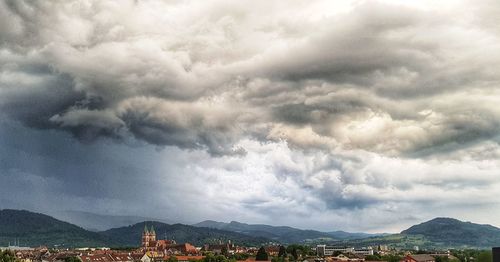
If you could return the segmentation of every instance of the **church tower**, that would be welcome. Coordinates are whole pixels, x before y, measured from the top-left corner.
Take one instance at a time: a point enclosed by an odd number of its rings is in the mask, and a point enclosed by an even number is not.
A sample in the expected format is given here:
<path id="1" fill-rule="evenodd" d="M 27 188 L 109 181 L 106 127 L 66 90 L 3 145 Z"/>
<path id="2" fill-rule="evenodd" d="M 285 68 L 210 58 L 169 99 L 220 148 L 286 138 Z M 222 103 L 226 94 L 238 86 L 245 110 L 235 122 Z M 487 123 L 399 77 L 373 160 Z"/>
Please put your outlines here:
<path id="1" fill-rule="evenodd" d="M 150 238 L 150 233 L 147 228 L 147 225 L 145 224 L 144 230 L 142 234 L 142 245 L 143 247 L 147 247 L 149 246 Z"/>
<path id="2" fill-rule="evenodd" d="M 156 241 L 156 234 L 153 224 L 151 227 L 151 230 L 149 231 L 150 241 Z"/>
<path id="3" fill-rule="evenodd" d="M 144 229 L 142 235 L 142 245 L 143 249 L 148 250 L 153 250 L 155 249 L 157 244 L 156 238 L 156 234 L 153 224 L 149 230 L 145 222 L 145 224 Z"/>

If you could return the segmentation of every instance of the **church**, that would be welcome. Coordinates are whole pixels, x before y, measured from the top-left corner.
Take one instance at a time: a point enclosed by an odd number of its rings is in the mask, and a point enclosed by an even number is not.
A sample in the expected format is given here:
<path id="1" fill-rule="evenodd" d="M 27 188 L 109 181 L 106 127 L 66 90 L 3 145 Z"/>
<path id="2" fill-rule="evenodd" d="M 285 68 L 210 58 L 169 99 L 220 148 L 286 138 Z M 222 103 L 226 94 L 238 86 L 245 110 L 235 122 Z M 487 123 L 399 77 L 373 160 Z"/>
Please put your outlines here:
<path id="1" fill-rule="evenodd" d="M 146 223 L 142 235 L 142 248 L 146 251 L 156 250 L 157 241 L 156 240 L 156 233 L 152 224 L 150 230 L 148 230 Z"/>
<path id="2" fill-rule="evenodd" d="M 153 225 L 152 224 L 149 230 L 146 224 L 142 233 L 142 243 L 141 250 L 144 252 L 150 251 L 154 253 L 163 254 L 167 255 L 168 254 L 196 254 L 198 250 L 194 246 L 188 243 L 178 244 L 173 240 L 169 240 L 165 239 L 161 240 L 157 240 L 157 235 Z"/>

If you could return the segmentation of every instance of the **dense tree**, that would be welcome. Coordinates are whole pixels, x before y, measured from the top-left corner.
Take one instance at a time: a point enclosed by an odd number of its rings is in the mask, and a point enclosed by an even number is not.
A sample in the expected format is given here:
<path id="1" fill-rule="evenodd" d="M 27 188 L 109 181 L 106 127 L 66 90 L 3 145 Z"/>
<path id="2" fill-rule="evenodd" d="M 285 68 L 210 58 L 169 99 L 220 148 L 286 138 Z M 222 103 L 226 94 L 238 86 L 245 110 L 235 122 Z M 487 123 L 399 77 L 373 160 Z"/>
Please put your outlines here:
<path id="1" fill-rule="evenodd" d="M 0 262 L 15 262 L 16 260 L 15 254 L 11 251 L 10 250 L 6 250 L 4 251 L 0 251 Z"/>
<path id="2" fill-rule="evenodd" d="M 365 260 L 370 261 L 380 261 L 382 260 L 380 256 L 381 255 L 375 254 L 373 255 L 369 255 L 365 256 Z"/>
<path id="3" fill-rule="evenodd" d="M 273 262 L 286 262 L 286 256 L 283 256 L 279 257 L 274 257 L 270 260 Z"/>
<path id="4" fill-rule="evenodd" d="M 492 260 L 492 255 L 491 251 L 478 250 L 472 249 L 466 249 L 464 250 L 451 250 L 451 254 L 457 258 L 459 262 L 491 262 Z M 450 262 L 456 262 L 458 261 L 450 260 Z"/>
<path id="5" fill-rule="evenodd" d="M 228 259 L 233 259 L 238 261 L 239 260 L 244 260 L 248 259 L 249 255 L 246 253 L 236 253 L 229 255 Z"/>
<path id="6" fill-rule="evenodd" d="M 311 248 L 311 246 L 305 245 L 303 246 L 302 247 L 302 255 L 305 256 L 315 256 L 316 254 L 316 248 Z"/>
<path id="7" fill-rule="evenodd" d="M 278 257 L 286 257 L 287 255 L 286 248 L 284 246 L 280 245 L 279 250 Z"/>
<path id="8" fill-rule="evenodd" d="M 269 257 L 268 254 L 263 246 L 261 246 L 258 251 L 256 255 L 256 261 L 267 261 Z"/>
<path id="9" fill-rule="evenodd" d="M 446 256 L 436 256 L 435 258 L 435 262 L 449 262 L 449 258 Z"/>
<path id="10" fill-rule="evenodd" d="M 293 256 L 294 260 L 298 260 L 299 256 L 299 254 L 298 249 L 294 248 L 293 250 L 292 248 L 291 255 Z"/>
<path id="11" fill-rule="evenodd" d="M 493 261 L 492 256 L 492 252 L 490 251 L 481 251 L 477 256 L 477 262 L 491 262 Z"/>
<path id="12" fill-rule="evenodd" d="M 172 256 L 169 256 L 167 260 L 164 261 L 166 262 L 177 262 L 178 260 L 176 256 L 170 255 Z"/>
<path id="13" fill-rule="evenodd" d="M 81 261 L 78 257 L 74 256 L 70 257 L 68 257 L 63 260 L 66 262 L 81 262 Z"/>
<path id="14" fill-rule="evenodd" d="M 227 262 L 229 261 L 226 257 L 222 255 L 218 255 L 216 256 L 212 253 L 206 253 L 205 257 L 203 258 L 202 262 Z"/>
<path id="15" fill-rule="evenodd" d="M 292 244 L 294 245 L 289 245 L 286 249 L 287 252 L 292 255 L 293 259 L 294 260 L 298 260 L 298 259 L 303 252 L 304 254 L 303 250 L 306 249 L 306 251 L 308 247 L 305 247 L 300 245 Z"/>

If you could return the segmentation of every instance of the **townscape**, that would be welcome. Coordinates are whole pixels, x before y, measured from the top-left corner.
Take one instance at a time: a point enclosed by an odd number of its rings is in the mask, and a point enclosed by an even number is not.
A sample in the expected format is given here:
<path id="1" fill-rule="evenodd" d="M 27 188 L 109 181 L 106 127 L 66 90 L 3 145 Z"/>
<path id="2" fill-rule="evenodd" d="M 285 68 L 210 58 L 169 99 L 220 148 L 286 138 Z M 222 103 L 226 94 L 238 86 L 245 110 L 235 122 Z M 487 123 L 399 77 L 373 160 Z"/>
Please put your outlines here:
<path id="1" fill-rule="evenodd" d="M 136 248 L 119 248 L 113 249 L 105 247 L 95 248 L 84 247 L 69 249 L 50 248 L 43 246 L 34 248 L 17 246 L 0 247 L 0 261 L 5 262 L 196 262 L 240 262 L 263 261 L 281 262 L 288 261 L 317 262 L 452 262 L 489 262 L 493 259 L 491 252 L 478 250 L 442 250 L 422 251 L 416 246 L 411 250 L 401 250 L 390 248 L 386 245 L 382 245 L 363 247 L 320 245 L 312 246 L 295 244 L 286 246 L 272 243 L 258 247 L 236 245 L 230 241 L 225 242 L 221 241 L 200 246 L 195 246 L 189 243 L 178 243 L 174 240 L 168 239 L 157 239 L 157 235 L 153 226 L 149 227 L 145 226 L 141 238 L 141 246 Z"/>

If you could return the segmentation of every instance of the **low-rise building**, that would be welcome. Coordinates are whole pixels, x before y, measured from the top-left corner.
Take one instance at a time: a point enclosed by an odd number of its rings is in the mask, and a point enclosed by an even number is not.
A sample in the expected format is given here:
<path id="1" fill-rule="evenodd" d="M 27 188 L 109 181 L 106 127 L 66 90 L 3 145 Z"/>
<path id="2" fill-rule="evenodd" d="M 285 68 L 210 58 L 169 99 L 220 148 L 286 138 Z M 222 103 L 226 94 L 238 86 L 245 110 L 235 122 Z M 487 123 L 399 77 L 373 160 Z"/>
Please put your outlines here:
<path id="1" fill-rule="evenodd" d="M 202 251 L 207 251 L 211 252 L 215 254 L 223 254 L 221 253 L 226 252 L 229 254 L 234 254 L 236 249 L 236 246 L 229 241 L 226 243 L 219 242 L 218 244 L 206 244 L 202 249 Z"/>
<path id="2" fill-rule="evenodd" d="M 272 246 L 268 246 L 264 247 L 269 256 L 277 256 L 279 254 L 280 246 L 278 245 L 274 245 Z"/>
<path id="3" fill-rule="evenodd" d="M 317 245 L 316 249 L 317 255 L 322 257 L 327 256 L 333 256 L 336 252 L 345 253 L 354 253 L 354 249 L 353 247 L 339 246 L 333 246 L 321 245 Z"/>
<path id="4" fill-rule="evenodd" d="M 143 255 L 142 259 L 141 257 L 141 262 L 159 262 L 163 261 L 164 254 L 162 253 L 164 252 L 148 251 Z"/>
<path id="5" fill-rule="evenodd" d="M 190 255 L 197 254 L 198 252 L 197 248 L 194 246 L 188 243 L 185 243 L 181 244 L 174 244 L 166 246 L 164 253 L 170 255 L 177 255 L 181 254 L 186 255 Z"/>
<path id="6" fill-rule="evenodd" d="M 109 252 L 98 252 L 94 251 L 87 254 L 82 254 L 78 256 L 77 257 L 83 262 L 133 262 L 135 261 L 133 257 L 129 253 Z"/>
<path id="7" fill-rule="evenodd" d="M 373 255 L 374 253 L 374 251 L 372 247 L 368 247 L 366 248 L 355 248 L 353 252 L 355 254 L 367 256 L 365 255 Z"/>

